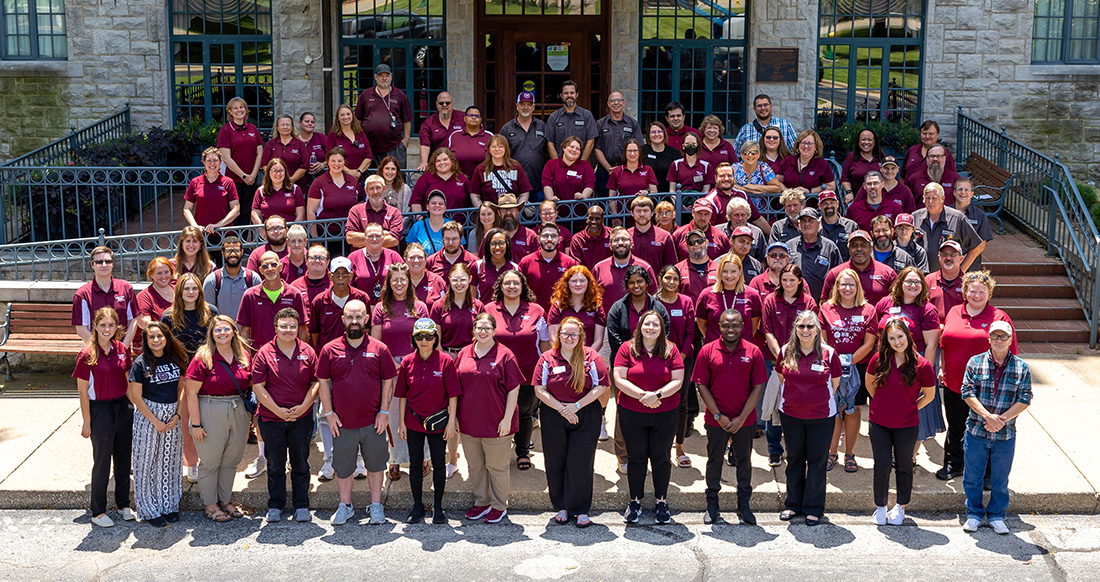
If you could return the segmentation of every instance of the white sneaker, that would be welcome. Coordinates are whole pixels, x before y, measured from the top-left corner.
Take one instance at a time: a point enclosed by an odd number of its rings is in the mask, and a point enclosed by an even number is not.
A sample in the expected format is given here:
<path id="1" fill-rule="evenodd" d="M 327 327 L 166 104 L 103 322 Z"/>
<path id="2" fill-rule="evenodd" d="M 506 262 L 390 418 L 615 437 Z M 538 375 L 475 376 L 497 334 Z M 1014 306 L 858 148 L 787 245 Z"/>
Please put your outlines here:
<path id="1" fill-rule="evenodd" d="M 349 504 L 340 503 L 336 511 L 331 518 L 331 525 L 344 525 L 354 514 L 353 506 Z"/>
<path id="2" fill-rule="evenodd" d="M 887 524 L 895 526 L 901 526 L 905 519 L 905 511 L 900 505 L 896 505 L 887 513 Z"/>
<path id="3" fill-rule="evenodd" d="M 368 473 L 363 460 L 360 456 L 357 461 L 356 469 L 353 474 L 353 478 L 357 479 L 361 479 L 366 477 Z"/>
<path id="4" fill-rule="evenodd" d="M 254 461 L 245 471 L 245 477 L 249 479 L 254 479 L 266 472 L 267 464 L 266 458 L 262 456 L 258 456 Z"/>
<path id="5" fill-rule="evenodd" d="M 370 518 L 369 523 L 373 525 L 377 525 L 385 523 L 384 506 L 380 503 L 372 503 L 368 508 Z"/>
<path id="6" fill-rule="evenodd" d="M 975 518 L 968 518 L 963 527 L 963 531 L 972 533 L 977 531 L 981 525 L 981 521 Z"/>
<path id="7" fill-rule="evenodd" d="M 601 421 L 601 428 L 599 437 L 599 441 L 606 441 L 609 439 L 609 435 L 607 431 L 606 420 Z"/>
<path id="8" fill-rule="evenodd" d="M 136 513 L 129 507 L 124 507 L 119 512 L 123 520 L 128 521 L 133 521 L 137 519 Z"/>
<path id="9" fill-rule="evenodd" d="M 107 528 L 113 527 L 115 524 L 111 518 L 105 514 L 97 517 L 93 517 L 91 520 L 92 523 L 98 527 Z"/>
<path id="10" fill-rule="evenodd" d="M 187 480 L 191 483 L 197 483 L 199 478 L 198 474 L 198 470 L 197 466 L 190 466 L 186 468 L 186 476 Z"/>
<path id="11" fill-rule="evenodd" d="M 622 475 L 627 475 L 628 473 L 628 466 L 626 463 L 622 463 L 618 465 L 618 467 L 617 472 Z"/>
<path id="12" fill-rule="evenodd" d="M 325 461 L 325 462 L 320 471 L 319 475 L 319 479 L 323 481 L 328 481 L 332 480 L 335 476 L 334 470 L 332 466 L 331 461 Z"/>
<path id="13" fill-rule="evenodd" d="M 995 533 L 1001 535 L 1009 534 L 1010 530 L 1002 519 L 997 519 L 995 520 L 990 520 L 989 524 Z"/>
<path id="14" fill-rule="evenodd" d="M 878 506 L 873 514 L 873 523 L 879 526 L 886 525 L 887 521 L 887 510 L 885 506 Z"/>
<path id="15" fill-rule="evenodd" d="M 452 464 L 448 463 L 446 466 L 446 479 L 451 479 L 457 471 L 458 468 L 456 464 Z"/>

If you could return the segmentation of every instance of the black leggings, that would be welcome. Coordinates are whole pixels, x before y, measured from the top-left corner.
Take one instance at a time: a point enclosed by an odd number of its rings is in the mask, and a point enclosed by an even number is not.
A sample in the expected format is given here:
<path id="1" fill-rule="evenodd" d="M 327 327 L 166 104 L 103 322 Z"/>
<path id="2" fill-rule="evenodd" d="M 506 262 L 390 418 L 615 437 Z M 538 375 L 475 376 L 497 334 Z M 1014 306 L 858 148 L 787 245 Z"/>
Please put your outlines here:
<path id="1" fill-rule="evenodd" d="M 578 424 L 571 424 L 562 417 L 558 410 L 551 408 L 544 403 L 540 410 L 540 421 L 548 492 L 554 511 L 566 510 L 570 516 L 590 513 L 593 494 L 594 459 L 599 437 L 602 415 L 598 404 L 590 404 L 577 412 Z"/>
<path id="2" fill-rule="evenodd" d="M 887 506 L 889 490 L 889 481 L 892 463 L 896 464 L 897 505 L 907 505 L 911 499 L 913 479 L 913 461 L 912 457 L 918 434 L 919 426 L 900 428 L 887 428 L 872 422 L 869 425 L 869 438 L 871 443 L 874 463 L 873 484 L 874 501 L 877 508 Z"/>
<path id="3" fill-rule="evenodd" d="M 104 514 L 107 508 L 107 492 L 112 464 L 114 468 L 115 488 L 114 494 L 116 505 L 119 510 L 130 506 L 130 486 L 132 442 L 133 408 L 126 396 L 118 399 L 105 401 L 93 400 L 89 401 L 90 427 L 93 462 L 91 478 L 91 500 L 90 507 L 93 517 Z"/>
<path id="4" fill-rule="evenodd" d="M 533 386 L 529 384 L 521 384 L 518 393 L 518 412 L 519 416 L 518 429 L 514 436 L 515 449 L 517 458 L 529 458 L 531 440 L 533 432 L 534 418 L 538 403 Z"/>
<path id="5" fill-rule="evenodd" d="M 621 430 L 626 447 L 629 491 L 631 500 L 640 500 L 644 495 L 644 489 L 647 461 L 652 468 L 652 478 L 655 498 L 659 500 L 666 498 L 671 474 L 670 453 L 674 438 L 679 414 L 678 409 L 654 413 L 638 412 L 623 408 L 618 408 Z"/>
<path id="6" fill-rule="evenodd" d="M 423 433 L 407 427 L 406 433 L 410 462 L 410 487 L 414 506 L 422 506 L 423 472 L 422 473 L 424 441 L 427 440 L 431 459 L 434 501 L 433 507 L 442 511 L 442 501 L 445 489 L 446 477 L 446 442 L 443 438 L 443 433 Z"/>

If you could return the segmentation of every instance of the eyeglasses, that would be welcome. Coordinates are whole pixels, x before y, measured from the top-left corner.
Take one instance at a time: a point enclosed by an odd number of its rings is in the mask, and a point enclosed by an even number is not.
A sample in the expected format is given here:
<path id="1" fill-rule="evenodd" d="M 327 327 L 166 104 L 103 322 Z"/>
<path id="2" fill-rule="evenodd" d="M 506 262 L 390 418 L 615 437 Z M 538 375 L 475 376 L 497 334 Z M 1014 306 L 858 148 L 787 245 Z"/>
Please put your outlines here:
<path id="1" fill-rule="evenodd" d="M 769 253 L 766 258 L 775 259 L 779 259 L 788 257 L 788 255 L 787 254 L 777 253 Z"/>
<path id="2" fill-rule="evenodd" d="M 93 264 L 96 265 L 110 265 L 114 263 L 113 259 L 100 259 L 98 260 L 93 260 Z"/>
<path id="3" fill-rule="evenodd" d="M 778 136 L 764 136 L 763 139 L 766 140 L 778 140 L 781 138 Z"/>
<path id="4" fill-rule="evenodd" d="M 216 334 L 223 334 L 232 333 L 233 329 L 229 327 L 217 327 L 212 330 Z"/>
<path id="5" fill-rule="evenodd" d="M 560 332 L 558 337 L 565 339 L 575 339 L 579 338 L 579 333 L 575 332 Z"/>
<path id="6" fill-rule="evenodd" d="M 260 265 L 261 268 L 266 268 L 279 267 L 281 266 L 279 262 L 265 262 Z"/>
<path id="7" fill-rule="evenodd" d="M 447 106 L 452 105 L 453 101 L 437 101 L 437 105 L 442 106 Z"/>
<path id="8" fill-rule="evenodd" d="M 920 287 L 922 285 L 922 281 L 906 280 L 902 283 L 905 284 L 903 285 Z"/>
<path id="9" fill-rule="evenodd" d="M 281 331 L 294 331 L 299 328 L 298 324 L 280 324 L 276 327 Z"/>
<path id="10" fill-rule="evenodd" d="M 759 155 L 760 152 L 757 150 L 753 150 L 751 151 L 747 151 L 742 153 L 743 156 L 754 156 Z"/>
<path id="11" fill-rule="evenodd" d="M 266 227 L 267 232 L 279 232 L 287 230 L 287 227 L 284 225 L 275 225 L 277 226 Z"/>
<path id="12" fill-rule="evenodd" d="M 686 243 L 690 246 L 693 246 L 701 244 L 703 244 L 707 241 L 704 239 L 697 239 L 693 240 Z"/>
<path id="13" fill-rule="evenodd" d="M 475 114 L 467 113 L 466 112 L 465 117 L 470 118 L 481 118 L 481 115 L 479 114 Z"/>
<path id="14" fill-rule="evenodd" d="M 418 342 L 423 341 L 434 341 L 436 335 L 432 334 L 413 334 L 413 340 Z"/>
<path id="15" fill-rule="evenodd" d="M 795 327 L 800 330 L 813 330 L 817 328 L 817 326 L 809 324 L 800 324 Z"/>
<path id="16" fill-rule="evenodd" d="M 1011 335 L 1002 334 L 998 333 L 999 334 L 991 334 L 988 338 L 993 341 L 1003 342 L 1011 340 Z"/>
<path id="17" fill-rule="evenodd" d="M 323 256 L 307 256 L 307 260 L 313 262 L 323 262 L 327 261 L 327 257 Z"/>

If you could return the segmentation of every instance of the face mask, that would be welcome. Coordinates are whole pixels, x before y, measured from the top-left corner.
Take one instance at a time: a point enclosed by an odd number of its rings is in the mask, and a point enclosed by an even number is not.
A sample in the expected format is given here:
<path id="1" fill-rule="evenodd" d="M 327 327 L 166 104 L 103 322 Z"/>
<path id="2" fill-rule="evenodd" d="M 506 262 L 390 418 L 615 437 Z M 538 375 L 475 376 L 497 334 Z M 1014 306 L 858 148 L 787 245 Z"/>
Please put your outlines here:
<path id="1" fill-rule="evenodd" d="M 690 155 L 694 155 L 699 152 L 699 147 L 693 144 L 689 144 L 683 146 L 682 150 L 684 154 Z"/>

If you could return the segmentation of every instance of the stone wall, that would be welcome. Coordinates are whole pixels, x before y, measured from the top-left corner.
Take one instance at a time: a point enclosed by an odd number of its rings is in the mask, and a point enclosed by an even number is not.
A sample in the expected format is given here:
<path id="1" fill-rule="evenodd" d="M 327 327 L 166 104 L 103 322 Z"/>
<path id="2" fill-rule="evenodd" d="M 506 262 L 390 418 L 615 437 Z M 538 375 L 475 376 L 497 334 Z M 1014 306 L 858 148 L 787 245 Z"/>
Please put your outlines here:
<path id="1" fill-rule="evenodd" d="M 606 42 L 610 42 L 610 91 L 621 91 L 627 104 L 626 114 L 639 118 L 638 71 L 638 44 L 640 36 L 640 3 L 636 0 L 611 0 L 609 4 L 611 10 L 610 39 L 602 39 Z M 600 109 L 592 113 L 598 118 L 605 114 L 604 104 L 600 104 Z"/>
<path id="2" fill-rule="evenodd" d="M 751 2 L 750 7 L 747 63 L 746 72 L 750 80 L 746 100 L 747 108 L 746 119 L 753 119 L 752 100 L 755 95 L 763 93 L 772 97 L 773 115 L 789 120 L 797 130 L 812 127 L 815 119 L 817 64 L 817 18 L 819 7 L 819 0 L 768 0 Z M 797 83 L 756 83 L 756 48 L 790 47 L 798 48 L 800 60 Z"/>
<path id="3" fill-rule="evenodd" d="M 474 92 L 474 0 L 448 0 L 446 8 L 447 22 L 446 56 L 447 64 L 447 88 L 456 104 L 482 103 L 484 99 L 475 99 Z"/>
<path id="4" fill-rule="evenodd" d="M 324 80 L 322 54 L 327 48 L 323 42 L 321 5 L 314 0 L 282 0 L 273 4 L 273 37 L 272 58 L 274 65 L 273 88 L 274 90 L 275 116 L 285 113 L 294 116 L 296 124 L 298 115 L 306 111 L 314 112 L 320 122 L 319 127 L 324 124 Z"/>

